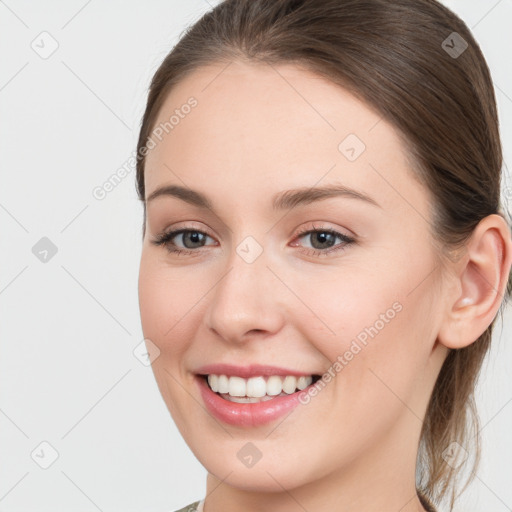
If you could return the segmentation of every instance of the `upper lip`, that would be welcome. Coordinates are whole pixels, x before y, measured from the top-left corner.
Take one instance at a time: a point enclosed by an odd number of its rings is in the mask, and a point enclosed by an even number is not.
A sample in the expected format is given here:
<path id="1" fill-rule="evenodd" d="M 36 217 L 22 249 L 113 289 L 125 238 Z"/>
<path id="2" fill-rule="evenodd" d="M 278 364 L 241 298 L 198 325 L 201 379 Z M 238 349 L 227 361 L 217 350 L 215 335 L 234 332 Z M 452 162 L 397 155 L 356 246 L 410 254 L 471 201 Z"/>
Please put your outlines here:
<path id="1" fill-rule="evenodd" d="M 253 364 L 249 366 L 240 366 L 229 364 L 210 364 L 199 367 L 195 371 L 196 374 L 205 375 L 215 374 L 215 375 L 238 376 L 246 379 L 251 377 L 260 376 L 265 376 L 280 375 L 285 376 L 289 375 L 298 377 L 303 376 L 318 375 L 317 373 L 311 372 L 304 372 L 287 368 L 257 364 Z"/>

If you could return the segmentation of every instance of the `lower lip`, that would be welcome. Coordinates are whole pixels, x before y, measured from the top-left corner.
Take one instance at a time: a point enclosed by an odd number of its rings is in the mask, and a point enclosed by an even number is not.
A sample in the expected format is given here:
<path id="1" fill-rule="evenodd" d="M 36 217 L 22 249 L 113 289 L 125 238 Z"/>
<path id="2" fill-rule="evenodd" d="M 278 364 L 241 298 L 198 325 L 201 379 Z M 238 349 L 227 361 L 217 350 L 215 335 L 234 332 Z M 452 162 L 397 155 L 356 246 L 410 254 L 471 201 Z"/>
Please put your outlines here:
<path id="1" fill-rule="evenodd" d="M 197 375 L 195 377 L 200 389 L 202 397 L 208 411 L 218 419 L 228 424 L 233 425 L 247 427 L 253 427 L 269 423 L 290 412 L 301 403 L 298 398 L 299 394 L 308 390 L 301 390 L 287 396 L 279 396 L 270 400 L 254 403 L 238 403 L 229 401 L 224 399 L 219 395 L 211 390 L 204 378 Z"/>

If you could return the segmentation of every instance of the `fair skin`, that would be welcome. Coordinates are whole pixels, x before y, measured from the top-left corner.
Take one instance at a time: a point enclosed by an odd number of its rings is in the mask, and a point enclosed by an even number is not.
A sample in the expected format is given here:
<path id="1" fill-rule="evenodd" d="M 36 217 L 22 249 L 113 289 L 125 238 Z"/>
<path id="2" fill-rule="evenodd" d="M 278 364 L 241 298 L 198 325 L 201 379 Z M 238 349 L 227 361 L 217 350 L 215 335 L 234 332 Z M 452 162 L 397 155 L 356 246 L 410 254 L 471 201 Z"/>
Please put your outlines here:
<path id="1" fill-rule="evenodd" d="M 147 219 L 140 266 L 139 300 L 143 332 L 161 351 L 152 366 L 159 389 L 184 439 L 208 472 L 205 512 L 265 511 L 284 512 L 334 510 L 342 512 L 423 511 L 415 490 L 415 468 L 419 436 L 429 397 L 448 349 L 470 345 L 488 327 L 499 309 L 512 259 L 512 243 L 505 221 L 498 215 L 490 215 L 478 225 L 463 257 L 452 261 L 448 272 L 442 274 L 428 231 L 429 193 L 412 175 L 397 132 L 373 110 L 340 87 L 292 65 L 271 66 L 237 61 L 199 68 L 173 88 L 160 111 L 156 126 L 194 95 L 199 104 L 147 154 L 145 180 L 146 198 L 160 186 L 175 184 L 193 189 L 208 197 L 213 208 L 201 208 L 166 194 L 147 202 Z M 321 375 L 347 350 L 355 337 L 398 302 L 402 308 L 307 405 L 300 405 L 282 420 L 255 428 L 222 424 L 207 411 L 195 384 L 193 370 L 207 363 L 269 364 Z M 345 196 L 336 196 L 278 211 L 271 208 L 272 196 L 288 189 L 317 187 L 336 183 L 370 195 L 379 206 Z M 185 227 L 208 234 L 202 239 L 174 236 L 174 244 L 195 254 L 177 255 L 151 242 L 162 232 Z M 336 236 L 325 249 L 313 234 L 297 236 L 298 229 L 332 229 L 355 240 L 348 244 Z M 367 148 L 352 162 L 337 148 L 348 134 L 355 134 Z M 264 251 L 250 264 L 236 253 L 237 246 L 250 235 Z M 250 440 L 263 455 L 255 465 L 246 468 L 236 454 Z M 321 255 L 336 245 L 346 249 Z"/>

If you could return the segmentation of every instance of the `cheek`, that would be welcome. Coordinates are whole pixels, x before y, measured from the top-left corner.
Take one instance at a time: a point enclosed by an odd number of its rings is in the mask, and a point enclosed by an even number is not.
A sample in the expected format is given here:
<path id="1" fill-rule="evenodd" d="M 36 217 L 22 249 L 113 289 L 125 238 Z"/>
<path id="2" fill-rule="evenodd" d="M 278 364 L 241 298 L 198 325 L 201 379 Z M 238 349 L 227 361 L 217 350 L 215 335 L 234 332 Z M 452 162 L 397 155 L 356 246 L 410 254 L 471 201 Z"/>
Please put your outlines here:
<path id="1" fill-rule="evenodd" d="M 140 315 L 144 338 L 148 339 L 157 346 L 160 351 L 159 356 L 152 362 L 151 367 L 160 392 L 174 420 L 180 429 L 184 429 L 183 421 L 186 416 L 187 404 L 190 397 L 183 389 L 181 382 L 181 365 L 183 361 L 183 356 L 188 346 L 187 340 L 191 338 L 190 329 L 191 308 L 197 297 L 199 290 L 194 293 L 192 283 L 187 287 L 183 282 L 183 278 L 177 279 L 178 272 L 173 272 L 152 254 L 143 252 L 139 270 L 138 291 Z"/>
<path id="2" fill-rule="evenodd" d="M 187 339 L 187 327 L 191 325 L 188 320 L 193 314 L 193 306 L 201 297 L 200 290 L 193 283 L 189 274 L 182 272 L 174 272 L 163 263 L 150 254 L 143 254 L 140 262 L 138 289 L 139 305 L 142 328 L 144 336 L 156 344 L 164 355 L 173 355 L 185 349 L 179 341 Z"/>
<path id="3" fill-rule="evenodd" d="M 300 325 L 312 343 L 332 361 L 352 348 L 356 342 L 362 347 L 370 346 L 371 340 L 386 338 L 385 334 L 391 324 L 399 322 L 400 313 L 403 308 L 399 284 L 390 284 L 388 280 L 368 272 L 367 268 L 352 266 L 351 268 L 335 269 L 311 276 L 290 276 L 289 280 L 293 279 L 296 295 L 303 300 L 303 305 L 297 304 L 294 314 L 295 321 Z M 359 352 L 356 346 L 351 352 Z"/>
<path id="4" fill-rule="evenodd" d="M 395 265 L 393 274 L 375 269 L 370 274 L 366 268 L 352 268 L 337 277 L 336 273 L 297 282 L 297 293 L 311 309 L 301 307 L 297 309 L 294 317 L 305 336 L 328 361 L 324 379 L 329 379 L 347 414 L 354 413 L 356 417 L 374 408 L 390 407 L 389 412 L 401 403 L 394 393 L 405 401 L 411 397 L 417 385 L 428 357 L 432 334 L 432 322 L 429 314 L 432 301 L 429 297 L 428 283 L 411 293 L 412 275 L 420 275 L 412 268 L 405 274 L 401 265 Z M 360 397 L 358 401 L 351 400 L 346 394 Z M 359 411 L 355 411 L 362 403 L 366 405 Z"/>

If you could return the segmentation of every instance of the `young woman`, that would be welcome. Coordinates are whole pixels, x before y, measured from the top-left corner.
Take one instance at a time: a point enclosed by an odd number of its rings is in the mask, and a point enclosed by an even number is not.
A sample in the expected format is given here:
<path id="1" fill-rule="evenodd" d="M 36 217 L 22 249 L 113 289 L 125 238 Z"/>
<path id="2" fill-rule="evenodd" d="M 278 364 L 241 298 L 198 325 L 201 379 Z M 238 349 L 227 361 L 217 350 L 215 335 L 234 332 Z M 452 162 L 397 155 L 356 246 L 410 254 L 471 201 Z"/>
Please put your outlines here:
<path id="1" fill-rule="evenodd" d="M 462 469 L 478 463 L 473 393 L 483 358 L 488 350 L 495 318 L 503 306 L 512 262 L 512 240 L 500 201 L 502 155 L 492 81 L 482 53 L 465 24 L 449 10 L 433 0 L 225 0 L 195 23 L 167 56 L 153 77 L 138 143 L 137 188 L 145 209 L 138 299 L 144 336 L 160 351 L 152 366 L 160 391 L 182 435 L 208 473 L 206 497 L 181 510 L 212 512 L 257 511 L 430 512 L 445 500 L 451 511 Z"/>

